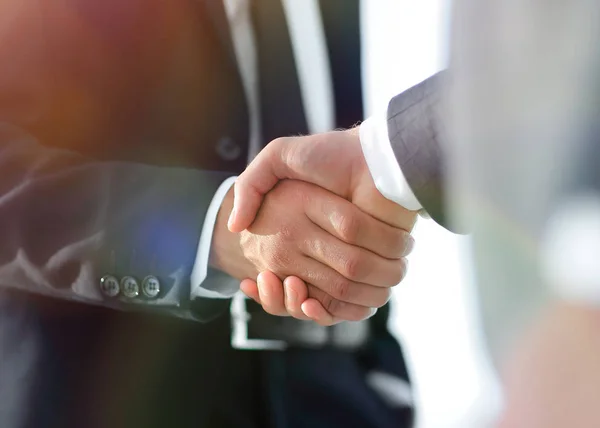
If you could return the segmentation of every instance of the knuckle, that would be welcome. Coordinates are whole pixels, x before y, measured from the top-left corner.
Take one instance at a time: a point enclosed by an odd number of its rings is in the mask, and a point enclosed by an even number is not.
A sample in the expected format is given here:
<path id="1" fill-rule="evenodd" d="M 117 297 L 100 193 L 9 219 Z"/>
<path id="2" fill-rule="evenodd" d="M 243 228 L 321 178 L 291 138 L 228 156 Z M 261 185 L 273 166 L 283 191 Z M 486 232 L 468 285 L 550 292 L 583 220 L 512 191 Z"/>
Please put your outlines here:
<path id="1" fill-rule="evenodd" d="M 340 236 L 345 242 L 352 243 L 356 243 L 358 237 L 360 226 L 360 222 L 358 216 L 354 214 L 350 213 L 345 213 L 341 215 L 339 220 L 337 224 L 337 230 Z"/>
<path id="2" fill-rule="evenodd" d="M 364 267 L 363 258 L 359 255 L 357 250 L 353 250 L 345 259 L 343 264 L 342 271 L 344 276 L 349 279 L 354 280 L 359 280 L 364 272 Z"/>
<path id="3" fill-rule="evenodd" d="M 310 252 L 321 259 L 326 260 L 327 258 L 327 249 L 326 245 L 323 240 L 317 237 L 313 239 L 309 238 L 305 240 L 305 243 Z"/>

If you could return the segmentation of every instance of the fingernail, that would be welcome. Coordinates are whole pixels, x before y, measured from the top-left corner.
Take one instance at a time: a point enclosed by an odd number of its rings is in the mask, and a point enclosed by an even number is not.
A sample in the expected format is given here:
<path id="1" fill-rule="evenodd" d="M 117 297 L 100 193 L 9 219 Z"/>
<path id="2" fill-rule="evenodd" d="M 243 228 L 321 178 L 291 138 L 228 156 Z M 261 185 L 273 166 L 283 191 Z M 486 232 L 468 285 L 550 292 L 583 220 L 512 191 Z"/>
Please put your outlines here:
<path id="1" fill-rule="evenodd" d="M 307 303 L 306 301 L 302 303 L 300 307 L 302 312 L 303 312 L 304 315 L 310 318 L 311 317 L 307 314 L 306 305 L 307 307 Z"/>

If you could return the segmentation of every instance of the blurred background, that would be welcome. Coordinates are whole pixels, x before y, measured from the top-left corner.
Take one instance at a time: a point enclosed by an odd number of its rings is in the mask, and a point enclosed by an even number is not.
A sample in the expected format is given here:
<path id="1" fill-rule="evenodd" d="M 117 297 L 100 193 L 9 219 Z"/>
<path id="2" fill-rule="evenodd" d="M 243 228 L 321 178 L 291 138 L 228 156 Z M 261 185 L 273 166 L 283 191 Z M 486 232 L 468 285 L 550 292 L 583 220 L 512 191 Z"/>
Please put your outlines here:
<path id="1" fill-rule="evenodd" d="M 417 414 L 417 428 L 435 428 L 442 427 L 479 428 L 494 411 L 498 403 L 497 385 L 486 355 L 482 337 L 475 292 L 468 255 L 469 237 L 454 236 L 430 220 L 420 219 L 414 232 L 416 243 L 415 249 L 409 260 L 409 275 L 394 291 L 391 327 L 403 344 L 415 386 Z M 391 97 L 423 80 L 446 66 L 450 8 L 450 0 L 379 0 L 362 2 L 365 24 L 363 38 L 366 114 L 384 110 Z M 395 55 L 388 55 L 394 39 Z"/>

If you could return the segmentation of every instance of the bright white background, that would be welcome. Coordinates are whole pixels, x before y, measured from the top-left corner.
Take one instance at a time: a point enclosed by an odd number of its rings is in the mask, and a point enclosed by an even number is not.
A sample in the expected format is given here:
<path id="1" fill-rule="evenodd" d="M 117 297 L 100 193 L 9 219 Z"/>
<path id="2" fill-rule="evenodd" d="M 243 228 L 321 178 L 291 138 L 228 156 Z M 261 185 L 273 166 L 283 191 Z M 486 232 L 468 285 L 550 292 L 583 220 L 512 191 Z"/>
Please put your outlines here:
<path id="1" fill-rule="evenodd" d="M 393 315 L 390 326 L 403 343 L 415 386 L 418 428 L 479 428 L 485 424 L 481 421 L 492 414 L 494 399 L 494 380 L 481 344 L 481 328 L 477 315 L 475 294 L 467 253 L 469 243 L 468 238 L 454 236 L 429 220 L 420 220 L 414 232 L 416 247 L 409 259 L 409 275 L 396 289 L 393 301 Z M 365 88 L 367 114 L 386 108 L 388 100 L 394 95 L 423 80 L 445 66 L 446 60 L 449 19 L 449 2 L 445 0 L 362 0 Z"/>

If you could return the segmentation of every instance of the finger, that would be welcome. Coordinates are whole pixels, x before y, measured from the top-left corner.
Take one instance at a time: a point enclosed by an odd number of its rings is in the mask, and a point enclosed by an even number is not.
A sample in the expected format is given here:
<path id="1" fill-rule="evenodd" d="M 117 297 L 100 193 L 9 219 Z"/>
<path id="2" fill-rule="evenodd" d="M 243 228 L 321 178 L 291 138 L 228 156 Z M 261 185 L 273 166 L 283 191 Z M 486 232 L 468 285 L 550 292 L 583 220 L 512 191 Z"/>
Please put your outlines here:
<path id="1" fill-rule="evenodd" d="M 318 300 L 313 298 L 308 298 L 302 305 L 302 310 L 305 315 L 315 322 L 323 326 L 331 326 L 343 321 L 335 318 L 325 310 L 322 304 Z"/>
<path id="2" fill-rule="evenodd" d="M 284 280 L 284 287 L 286 291 L 286 306 L 290 314 L 296 318 L 306 320 L 312 320 L 323 326 L 330 326 L 342 321 L 336 319 L 328 313 L 320 302 L 313 298 L 308 298 L 308 285 L 298 277 L 294 276 L 290 276 Z M 288 289 L 293 289 L 297 295 L 292 305 L 287 303 L 287 299 Z"/>
<path id="3" fill-rule="evenodd" d="M 308 284 L 309 299 L 302 305 L 303 311 L 306 310 L 305 314 L 313 319 L 326 319 L 328 323 L 322 325 L 332 325 L 341 321 L 361 321 L 370 317 L 375 313 L 375 308 L 348 303 L 334 298 L 317 287 L 311 284 Z M 330 317 L 324 316 L 318 309 L 318 305 L 308 302 L 312 299 L 316 300 Z M 317 312 L 312 312 L 314 310 Z"/>
<path id="4" fill-rule="evenodd" d="M 341 275 L 333 269 L 328 267 L 317 261 L 308 257 L 304 257 L 302 261 L 300 271 L 295 274 L 307 283 L 321 290 L 332 299 L 338 301 L 354 306 L 363 307 L 379 307 L 384 305 L 389 300 L 391 293 L 390 288 L 372 286 L 351 281 Z M 328 306 L 332 302 L 320 300 L 324 305 L 325 309 L 333 315 L 337 314 L 330 311 Z"/>
<path id="5" fill-rule="evenodd" d="M 300 246 L 304 254 L 333 269 L 343 277 L 353 282 L 383 287 L 392 287 L 398 284 L 404 278 L 406 271 L 406 259 L 387 259 L 365 249 L 347 244 L 319 228 L 315 228 L 310 234 L 310 238 L 301 241 Z M 315 284 L 312 280 L 308 282 Z"/>
<path id="6" fill-rule="evenodd" d="M 288 316 L 284 301 L 284 296 L 283 285 L 280 279 L 273 273 L 269 271 L 265 271 L 258 274 L 257 282 L 261 305 L 267 313 L 278 316 Z"/>
<path id="7" fill-rule="evenodd" d="M 310 318 L 306 316 L 302 310 L 301 305 L 308 297 L 308 289 L 306 284 L 299 277 L 291 276 L 284 280 L 285 306 L 288 313 L 295 318 L 303 320 L 309 320 Z"/>
<path id="8" fill-rule="evenodd" d="M 234 187 L 234 205 L 228 221 L 228 229 L 232 232 L 241 232 L 252 224 L 261 205 L 265 194 L 273 188 L 280 179 L 288 178 L 288 169 L 284 161 L 288 157 L 283 155 L 284 151 L 289 150 L 293 139 L 277 139 L 267 145 L 255 158 L 246 169 L 236 180 Z"/>
<path id="9" fill-rule="evenodd" d="M 391 226 L 384 222 L 380 221 L 359 209 L 351 202 L 323 190 L 324 189 L 315 190 L 317 196 L 310 199 L 304 206 L 307 217 L 314 223 L 332 235 L 349 244 L 363 248 L 385 258 L 395 259 L 407 256 L 412 249 L 414 241 L 410 233 L 402 229 Z"/>
<path id="10" fill-rule="evenodd" d="M 320 301 L 327 312 L 337 318 L 350 321 L 363 319 L 370 316 L 371 308 L 383 306 L 389 299 L 391 295 L 391 289 L 387 288 L 369 286 L 364 284 L 352 283 L 333 270 L 310 258 L 302 262 L 301 272 L 296 275 L 307 283 L 309 288 L 309 297 L 313 297 Z"/>
<path id="11" fill-rule="evenodd" d="M 253 280 L 249 279 L 244 279 L 240 284 L 240 290 L 248 297 L 252 299 L 257 303 L 261 304 L 260 299 L 257 283 Z"/>

